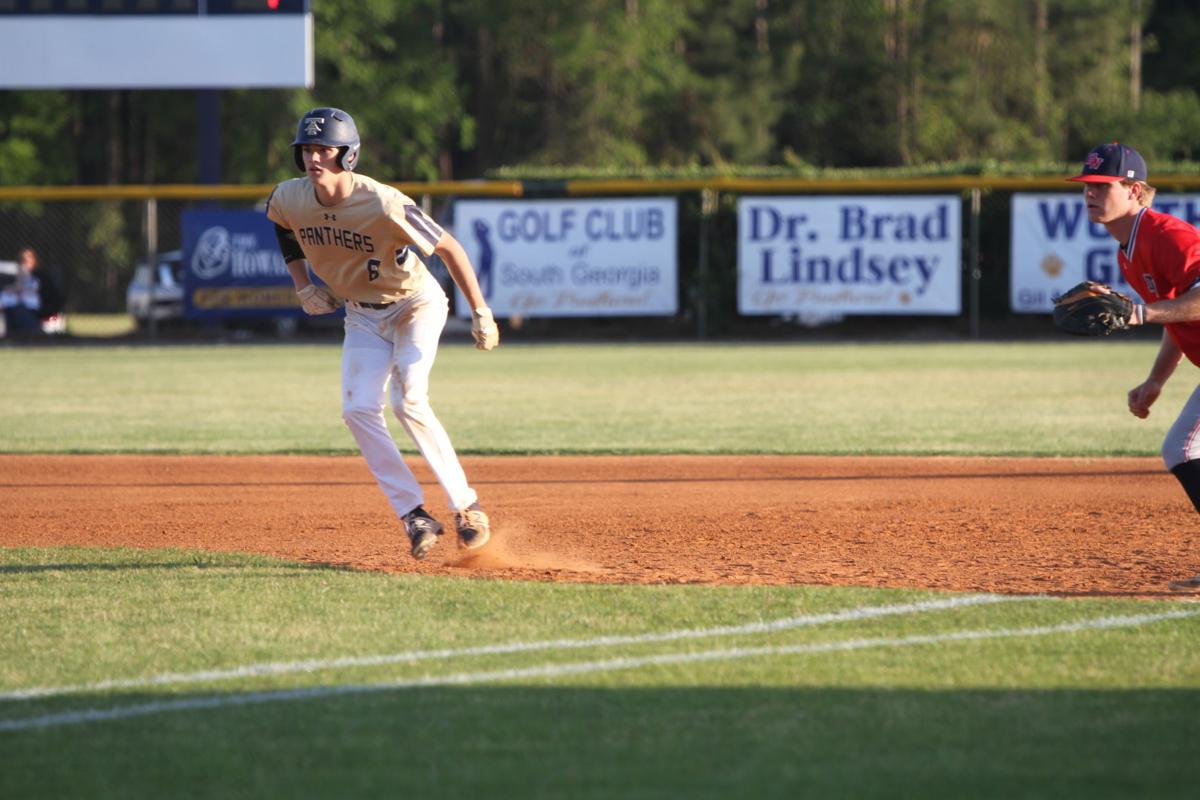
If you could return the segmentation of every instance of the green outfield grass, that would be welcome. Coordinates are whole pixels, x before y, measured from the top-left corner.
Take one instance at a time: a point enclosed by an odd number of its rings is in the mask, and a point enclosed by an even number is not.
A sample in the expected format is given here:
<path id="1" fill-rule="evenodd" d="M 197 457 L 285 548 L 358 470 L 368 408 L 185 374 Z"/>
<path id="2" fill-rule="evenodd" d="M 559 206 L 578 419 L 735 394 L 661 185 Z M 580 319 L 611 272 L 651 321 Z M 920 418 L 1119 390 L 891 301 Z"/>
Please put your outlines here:
<path id="1" fill-rule="evenodd" d="M 98 339 L 113 338 L 131 335 L 137 331 L 137 324 L 133 317 L 127 314 L 103 314 L 69 313 L 67 317 L 67 329 L 69 334 L 73 336 Z"/>
<path id="2" fill-rule="evenodd" d="M 1191 729 L 1200 703 L 1200 605 L 1164 602 L 969 599 L 931 592 L 797 587 L 648 587 L 530 584 L 371 574 L 250 557 L 183 552 L 51 548 L 0 552 L 0 792 L 6 797 L 709 797 L 1184 797 L 1200 778 Z M 13 698 L 14 690 L 42 689 L 42 696 Z M 880 617 L 880 608 L 908 608 Z"/>
<path id="3" fill-rule="evenodd" d="M 932 344 L 507 346 L 486 355 L 464 345 L 443 346 L 433 376 L 433 403 L 461 453 L 817 453 L 1051 455 L 1152 455 L 1196 381 L 1191 365 L 1182 365 L 1148 421 L 1135 420 L 1125 408 L 1126 391 L 1144 379 L 1157 348 L 1146 341 L 1071 342 L 1001 344 L 963 343 Z M 0 452 L 353 453 L 354 445 L 340 418 L 338 345 L 281 346 L 60 347 L 0 350 L 4 403 L 0 404 Z M 393 420 L 399 442 L 409 444 Z"/>

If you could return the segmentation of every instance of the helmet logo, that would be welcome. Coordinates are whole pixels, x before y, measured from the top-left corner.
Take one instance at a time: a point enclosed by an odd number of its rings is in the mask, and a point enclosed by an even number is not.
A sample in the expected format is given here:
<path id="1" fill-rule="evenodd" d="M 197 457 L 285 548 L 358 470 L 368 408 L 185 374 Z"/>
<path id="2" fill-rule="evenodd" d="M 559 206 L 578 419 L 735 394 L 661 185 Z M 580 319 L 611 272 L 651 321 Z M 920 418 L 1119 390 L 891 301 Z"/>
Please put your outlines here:
<path id="1" fill-rule="evenodd" d="M 305 135 L 310 136 L 314 136 L 321 133 L 321 127 L 326 120 L 322 117 L 310 117 L 305 119 Z"/>

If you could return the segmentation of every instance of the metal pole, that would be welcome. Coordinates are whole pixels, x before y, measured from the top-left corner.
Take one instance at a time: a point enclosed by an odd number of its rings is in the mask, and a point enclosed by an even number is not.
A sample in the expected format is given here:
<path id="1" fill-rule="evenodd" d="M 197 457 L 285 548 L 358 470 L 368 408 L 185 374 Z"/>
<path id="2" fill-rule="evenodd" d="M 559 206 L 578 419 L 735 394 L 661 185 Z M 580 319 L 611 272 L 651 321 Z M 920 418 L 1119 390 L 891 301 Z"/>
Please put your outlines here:
<path id="1" fill-rule="evenodd" d="M 710 217 L 714 214 L 717 206 L 717 190 L 706 188 L 701 191 L 701 214 L 699 228 L 698 257 L 695 290 L 695 307 L 697 319 L 697 338 L 702 340 L 708 337 L 708 282 L 709 260 L 708 231 Z"/>
<path id="2" fill-rule="evenodd" d="M 158 331 L 158 322 L 156 316 L 156 302 L 158 294 L 158 260 L 157 245 L 158 241 L 157 202 L 156 198 L 151 197 L 146 200 L 145 210 L 146 226 L 146 241 L 147 263 L 150 269 L 149 306 L 147 325 L 149 339 L 156 339 Z"/>
<path id="3" fill-rule="evenodd" d="M 199 175 L 200 183 L 215 185 L 221 182 L 220 156 L 221 144 L 220 105 L 220 91 L 215 89 L 202 89 L 197 92 L 196 104 L 198 121 Z"/>
<path id="4" fill-rule="evenodd" d="M 970 241 L 969 264 L 969 316 L 970 338 L 975 339 L 980 338 L 980 283 L 981 277 L 979 240 L 980 230 L 981 200 L 981 189 L 975 186 L 971 192 L 969 237 Z"/>

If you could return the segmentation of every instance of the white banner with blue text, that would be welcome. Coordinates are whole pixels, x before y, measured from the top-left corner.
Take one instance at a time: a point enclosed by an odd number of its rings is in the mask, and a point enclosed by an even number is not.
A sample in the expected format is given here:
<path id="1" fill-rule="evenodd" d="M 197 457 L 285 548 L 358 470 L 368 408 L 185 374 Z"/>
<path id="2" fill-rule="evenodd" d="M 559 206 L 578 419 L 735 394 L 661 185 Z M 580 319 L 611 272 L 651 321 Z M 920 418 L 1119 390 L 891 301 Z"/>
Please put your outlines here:
<path id="1" fill-rule="evenodd" d="M 961 198 L 954 195 L 921 196 L 743 197 L 738 204 L 738 309 L 742 315 L 955 315 L 961 311 Z"/>
<path id="2" fill-rule="evenodd" d="M 1010 301 L 1012 310 L 1019 313 L 1051 313 L 1053 308 L 1053 297 L 1084 280 L 1092 280 L 1115 286 L 1126 292 L 1133 291 L 1121 275 L 1117 260 L 1117 242 L 1101 224 L 1089 222 L 1081 192 L 1070 193 L 1034 193 L 1014 194 L 1011 201 Z M 1194 225 L 1200 224 L 1200 194 L 1157 194 L 1153 206 L 1155 210 L 1174 215 Z"/>
<path id="3" fill-rule="evenodd" d="M 678 312 L 677 263 L 677 204 L 675 198 L 633 198 L 627 199 L 543 200 L 461 200 L 455 203 L 453 231 L 473 262 L 488 303 L 497 317 L 670 316 Z M 470 316 L 463 296 L 457 292 L 456 309 L 459 316 Z"/>

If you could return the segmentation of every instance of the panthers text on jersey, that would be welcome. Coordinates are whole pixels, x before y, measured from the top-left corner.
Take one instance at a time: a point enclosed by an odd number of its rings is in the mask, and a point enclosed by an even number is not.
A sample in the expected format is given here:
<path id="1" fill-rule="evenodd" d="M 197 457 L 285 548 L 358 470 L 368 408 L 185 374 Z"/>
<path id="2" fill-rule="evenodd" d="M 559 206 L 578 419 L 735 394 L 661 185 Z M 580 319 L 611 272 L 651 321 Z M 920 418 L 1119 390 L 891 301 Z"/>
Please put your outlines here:
<path id="1" fill-rule="evenodd" d="M 426 267 L 416 251 L 425 256 L 431 255 L 444 232 L 413 200 L 395 188 L 353 172 L 353 189 L 345 200 L 333 206 L 325 206 L 318 202 L 313 185 L 307 177 L 288 180 L 275 187 L 267 201 L 267 215 L 272 221 L 294 233 L 312 270 L 341 297 L 353 301 L 369 303 L 389 303 L 411 294 L 425 278 Z"/>

